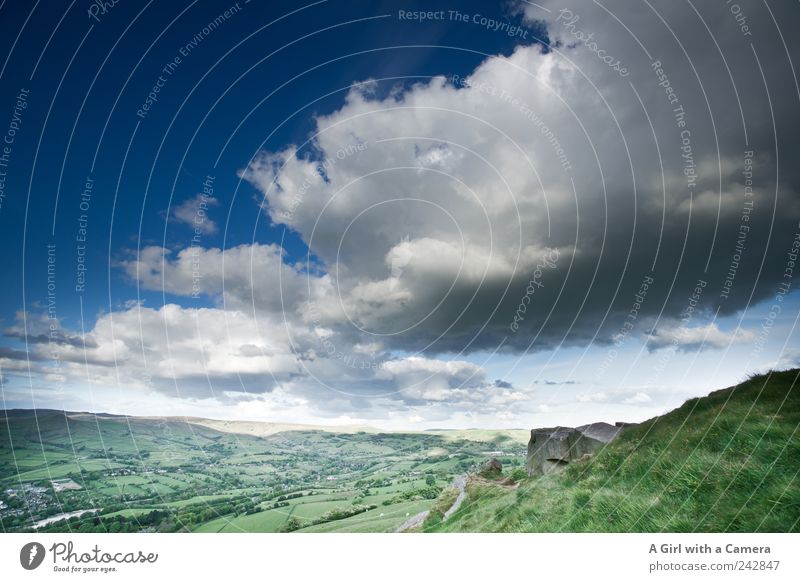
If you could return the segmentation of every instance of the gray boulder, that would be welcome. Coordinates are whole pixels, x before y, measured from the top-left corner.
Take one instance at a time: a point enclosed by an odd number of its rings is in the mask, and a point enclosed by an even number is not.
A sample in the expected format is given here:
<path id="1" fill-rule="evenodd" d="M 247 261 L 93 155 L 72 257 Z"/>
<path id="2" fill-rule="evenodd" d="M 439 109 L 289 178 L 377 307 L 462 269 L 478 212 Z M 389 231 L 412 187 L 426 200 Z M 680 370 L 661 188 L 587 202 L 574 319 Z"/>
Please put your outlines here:
<path id="1" fill-rule="evenodd" d="M 502 473 L 502 464 L 497 458 L 492 458 L 484 463 L 481 467 L 480 472 L 481 475 L 492 476 L 496 476 Z"/>
<path id="2" fill-rule="evenodd" d="M 598 422 L 574 428 L 568 427 L 541 428 L 532 430 L 528 448 L 526 466 L 529 475 L 533 476 L 557 472 L 565 469 L 569 463 L 590 458 L 606 444 L 616 438 L 622 430 L 623 426 L 615 426 L 602 422 Z"/>

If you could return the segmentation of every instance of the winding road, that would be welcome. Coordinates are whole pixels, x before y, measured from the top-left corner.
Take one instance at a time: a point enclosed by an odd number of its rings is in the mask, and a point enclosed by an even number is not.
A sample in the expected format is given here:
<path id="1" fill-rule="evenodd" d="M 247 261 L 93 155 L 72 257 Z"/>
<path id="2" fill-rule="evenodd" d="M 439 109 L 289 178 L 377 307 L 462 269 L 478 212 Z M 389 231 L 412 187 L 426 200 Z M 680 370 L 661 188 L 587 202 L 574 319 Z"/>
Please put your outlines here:
<path id="1" fill-rule="evenodd" d="M 459 475 L 453 482 L 451 486 L 457 490 L 458 494 L 452 505 L 443 515 L 443 520 L 447 520 L 460 506 L 466 498 L 466 493 L 467 475 Z M 422 524 L 428 516 L 431 511 L 427 510 L 411 517 L 395 530 L 395 533 L 400 533 L 416 527 Z"/>

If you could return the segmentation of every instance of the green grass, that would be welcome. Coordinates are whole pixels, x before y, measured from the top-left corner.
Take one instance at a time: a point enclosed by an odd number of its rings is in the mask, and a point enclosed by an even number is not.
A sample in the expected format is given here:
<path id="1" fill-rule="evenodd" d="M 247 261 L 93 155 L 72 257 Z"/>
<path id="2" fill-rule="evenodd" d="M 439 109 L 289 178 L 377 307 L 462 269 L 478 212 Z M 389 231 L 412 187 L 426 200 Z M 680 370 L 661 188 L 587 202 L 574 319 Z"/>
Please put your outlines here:
<path id="1" fill-rule="evenodd" d="M 430 516 L 431 520 L 436 519 L 440 521 L 444 514 L 453 504 L 456 500 L 459 493 L 457 489 L 453 487 L 447 487 L 435 501 L 430 510 Z"/>
<path id="2" fill-rule="evenodd" d="M 674 411 L 623 431 L 622 435 L 589 461 L 572 464 L 564 473 L 528 479 L 516 490 L 485 483 L 469 485 L 467 500 L 449 520 L 426 527 L 427 531 L 574 532 L 794 532 L 800 530 L 800 434 L 800 387 L 796 386 L 798 369 L 753 378 L 737 386 L 712 393 L 707 397 L 690 400 Z"/>
<path id="3" fill-rule="evenodd" d="M 222 517 L 206 523 L 193 531 L 199 532 L 235 533 L 239 532 L 268 533 L 277 531 L 289 517 L 291 507 L 285 507 L 275 510 L 264 511 L 254 514 L 235 517 Z"/>
<path id="4" fill-rule="evenodd" d="M 293 516 L 300 519 L 301 523 L 305 520 L 310 520 L 318 518 L 331 510 L 351 505 L 350 501 L 329 501 L 315 502 L 308 500 L 304 500 L 301 502 L 293 503 L 294 507 Z M 278 508 L 286 512 L 291 508 L 290 507 Z"/>
<path id="5" fill-rule="evenodd" d="M 138 508 L 126 509 L 110 513 L 104 514 L 104 517 L 112 517 L 121 516 L 130 518 L 137 517 L 144 515 L 158 508 L 156 507 L 144 507 Z"/>
<path id="6" fill-rule="evenodd" d="M 432 500 L 425 500 L 421 501 L 410 501 L 394 504 L 390 506 L 382 506 L 349 518 L 307 527 L 296 531 L 304 533 L 336 532 L 341 533 L 347 532 L 358 533 L 392 532 L 411 516 L 426 510 L 431 506 Z"/>
<path id="7" fill-rule="evenodd" d="M 230 523 L 231 517 L 222 517 L 206 522 L 201 525 L 196 527 L 193 531 L 197 533 L 217 533 L 221 531 Z"/>
<path id="8" fill-rule="evenodd" d="M 230 497 L 228 494 L 219 494 L 217 495 L 203 495 L 195 496 L 189 499 L 177 501 L 161 504 L 159 507 L 181 508 L 189 505 L 200 504 L 205 504 L 210 501 L 215 501 Z"/>

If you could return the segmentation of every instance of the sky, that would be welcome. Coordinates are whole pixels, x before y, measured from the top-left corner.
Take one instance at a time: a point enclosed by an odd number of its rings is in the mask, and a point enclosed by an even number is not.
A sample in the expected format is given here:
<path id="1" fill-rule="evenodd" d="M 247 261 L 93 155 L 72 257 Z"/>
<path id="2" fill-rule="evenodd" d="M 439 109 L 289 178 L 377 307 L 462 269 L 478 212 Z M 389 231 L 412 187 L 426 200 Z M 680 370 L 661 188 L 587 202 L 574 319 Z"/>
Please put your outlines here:
<path id="1" fill-rule="evenodd" d="M 789 24 L 800 16 L 796 3 L 575 0 L 568 2 L 285 2 L 17 2 L 0 3 L 0 245 L 0 406 L 325 424 L 365 424 L 388 429 L 535 427 L 605 421 L 640 421 L 760 372 L 799 366 L 800 207 L 798 42 Z"/>

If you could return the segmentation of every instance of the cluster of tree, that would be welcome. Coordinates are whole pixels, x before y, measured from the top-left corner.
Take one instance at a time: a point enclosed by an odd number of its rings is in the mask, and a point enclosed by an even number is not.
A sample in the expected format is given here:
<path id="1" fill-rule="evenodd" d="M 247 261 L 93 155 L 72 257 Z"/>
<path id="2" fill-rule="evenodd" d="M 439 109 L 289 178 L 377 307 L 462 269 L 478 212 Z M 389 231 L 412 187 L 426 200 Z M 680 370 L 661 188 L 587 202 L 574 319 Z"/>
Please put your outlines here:
<path id="1" fill-rule="evenodd" d="M 378 488 L 387 487 L 392 485 L 392 481 L 387 478 L 377 478 L 373 479 L 361 479 L 355 482 L 355 488 Z"/>
<path id="2" fill-rule="evenodd" d="M 18 496 L 12 496 L 2 495 L 0 498 L 5 504 L 9 509 L 21 509 L 25 508 L 25 504 L 23 500 Z"/>
<path id="3" fill-rule="evenodd" d="M 256 502 L 249 498 L 236 498 L 232 499 L 217 500 L 212 502 L 194 504 L 183 507 L 175 514 L 176 522 L 186 529 L 191 529 L 191 526 L 203 523 L 224 515 L 231 515 L 234 517 L 242 515 L 248 515 L 259 512 Z"/>
<path id="4" fill-rule="evenodd" d="M 374 503 L 369 505 L 357 505 L 332 509 L 320 517 L 315 519 L 302 521 L 295 517 L 291 517 L 283 525 L 279 531 L 284 532 L 292 532 L 304 527 L 341 520 L 377 508 Z"/>
<path id="5" fill-rule="evenodd" d="M 122 515 L 108 516 L 93 515 L 89 516 L 79 516 L 45 526 L 36 531 L 42 533 L 134 533 L 146 528 L 162 531 L 172 531 L 168 530 L 158 529 L 170 515 L 167 510 L 154 510 L 150 512 L 130 517 Z"/>
<path id="6" fill-rule="evenodd" d="M 434 485 L 421 488 L 410 489 L 397 494 L 392 498 L 384 501 L 382 505 L 390 505 L 403 501 L 429 499 L 436 499 L 442 491 L 442 488 Z"/>
<path id="7" fill-rule="evenodd" d="M 71 491 L 66 491 L 56 494 L 49 482 L 35 482 L 31 484 L 38 487 L 45 487 L 47 491 L 44 496 L 32 501 L 23 491 L 15 496 L 3 495 L 2 499 L 7 505 L 1 520 L 4 531 L 12 531 L 29 528 L 32 522 L 51 517 L 63 513 L 69 513 L 88 508 L 94 508 L 95 502 L 85 490 Z"/>
<path id="8" fill-rule="evenodd" d="M 456 466 L 457 470 L 461 472 L 468 472 L 473 470 L 478 464 L 473 460 L 467 459 L 463 459 L 458 462 Z"/>
<path id="9" fill-rule="evenodd" d="M 20 508 L 14 508 L 14 510 L 10 512 L 7 510 L 4 511 L 4 515 L 0 516 L 0 524 L 3 532 L 19 531 L 30 524 L 30 514 L 26 511 L 19 511 Z"/>
<path id="10" fill-rule="evenodd" d="M 298 492 L 279 496 L 277 499 L 278 502 L 297 498 L 301 497 L 305 494 L 301 491 L 302 492 Z M 309 495 L 313 494 L 313 492 L 310 492 Z"/>
<path id="11" fill-rule="evenodd" d="M 79 516 L 42 527 L 37 531 L 51 533 L 71 532 L 86 533 L 106 533 L 150 531 L 167 532 L 190 530 L 195 526 L 223 515 L 241 516 L 256 513 L 260 510 L 257 505 L 259 498 L 250 498 L 242 496 L 191 504 L 179 508 L 169 509 L 156 509 L 149 512 L 127 516 L 123 514 L 109 515 L 110 506 L 103 514 L 96 514 Z"/>

